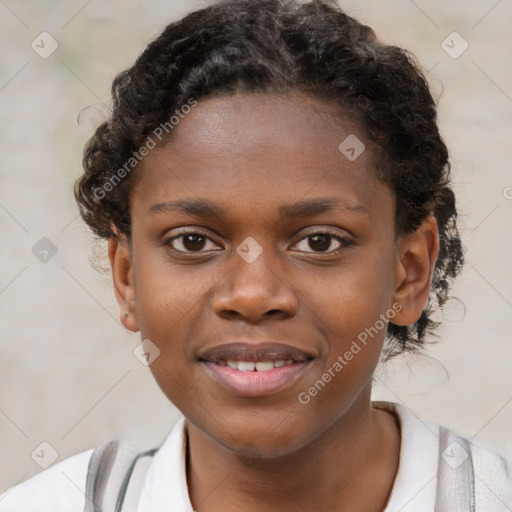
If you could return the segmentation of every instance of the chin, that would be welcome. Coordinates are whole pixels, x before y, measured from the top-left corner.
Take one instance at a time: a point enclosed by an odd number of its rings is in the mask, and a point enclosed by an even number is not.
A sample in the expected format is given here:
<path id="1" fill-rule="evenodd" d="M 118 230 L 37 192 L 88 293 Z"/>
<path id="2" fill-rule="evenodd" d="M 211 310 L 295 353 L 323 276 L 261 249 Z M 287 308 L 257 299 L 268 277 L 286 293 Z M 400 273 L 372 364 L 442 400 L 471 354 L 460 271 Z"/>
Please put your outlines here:
<path id="1" fill-rule="evenodd" d="M 245 419 L 238 424 L 234 423 L 225 426 L 225 430 L 217 428 L 215 432 L 205 432 L 226 449 L 243 457 L 264 459 L 275 458 L 288 455 L 301 449 L 308 441 L 309 436 L 304 432 L 297 430 L 297 424 L 293 421 L 282 421 L 281 425 L 273 427 L 266 423 L 248 425 L 249 421 Z"/>

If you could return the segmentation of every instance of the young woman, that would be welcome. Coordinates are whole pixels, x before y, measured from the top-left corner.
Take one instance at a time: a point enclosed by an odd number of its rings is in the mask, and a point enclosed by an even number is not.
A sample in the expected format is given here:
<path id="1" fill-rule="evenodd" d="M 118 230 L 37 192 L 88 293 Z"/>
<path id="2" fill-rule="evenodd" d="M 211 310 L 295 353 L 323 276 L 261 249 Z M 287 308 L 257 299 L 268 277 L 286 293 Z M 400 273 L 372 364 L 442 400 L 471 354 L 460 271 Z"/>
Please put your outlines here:
<path id="1" fill-rule="evenodd" d="M 436 107 L 424 77 L 407 51 L 380 43 L 371 29 L 344 14 L 334 2 L 323 0 L 303 3 L 293 0 L 232 0 L 201 9 L 168 26 L 129 69 L 114 79 L 112 117 L 99 127 L 85 148 L 84 171 L 74 191 L 84 220 L 98 236 L 108 241 L 114 288 L 125 327 L 141 334 L 149 367 L 161 390 L 184 415 L 162 446 L 141 454 L 114 442 L 71 457 L 3 494 L 0 511 L 110 510 L 228 512 L 312 511 L 403 512 L 512 510 L 512 463 L 481 443 L 473 443 L 435 424 L 424 424 L 400 404 L 371 401 L 372 376 L 380 357 L 418 348 L 434 326 L 429 313 L 447 299 L 450 283 L 463 264 L 454 195 L 450 187 L 448 153 L 436 125 Z"/>

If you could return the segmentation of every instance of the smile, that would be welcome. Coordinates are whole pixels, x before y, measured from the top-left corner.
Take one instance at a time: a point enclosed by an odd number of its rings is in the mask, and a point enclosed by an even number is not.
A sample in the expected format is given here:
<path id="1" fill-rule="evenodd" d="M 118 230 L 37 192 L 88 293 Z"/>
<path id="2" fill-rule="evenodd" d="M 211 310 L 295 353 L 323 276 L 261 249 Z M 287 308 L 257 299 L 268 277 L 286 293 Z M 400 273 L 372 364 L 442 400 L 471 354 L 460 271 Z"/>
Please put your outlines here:
<path id="1" fill-rule="evenodd" d="M 227 366 L 234 370 L 245 371 L 256 371 L 261 372 L 271 370 L 274 368 L 278 368 L 282 367 L 286 365 L 288 366 L 294 363 L 293 358 L 288 360 L 264 361 L 238 361 L 232 360 L 224 361 L 222 360 L 217 363 L 220 366 Z"/>
<path id="2" fill-rule="evenodd" d="M 291 360 L 279 360 L 275 361 L 221 361 L 217 362 L 205 361 L 201 362 L 210 377 L 211 377 L 233 395 L 244 397 L 260 397 L 278 393 L 292 386 L 303 374 L 311 361 L 295 362 Z"/>
<path id="3" fill-rule="evenodd" d="M 315 353 L 310 350 L 300 349 L 289 344 L 271 342 L 259 343 L 238 341 L 224 344 L 199 351 L 198 360 L 206 370 L 208 375 L 235 396 L 256 397 L 274 394 L 292 386 L 304 373 L 309 364 L 315 358 Z"/>

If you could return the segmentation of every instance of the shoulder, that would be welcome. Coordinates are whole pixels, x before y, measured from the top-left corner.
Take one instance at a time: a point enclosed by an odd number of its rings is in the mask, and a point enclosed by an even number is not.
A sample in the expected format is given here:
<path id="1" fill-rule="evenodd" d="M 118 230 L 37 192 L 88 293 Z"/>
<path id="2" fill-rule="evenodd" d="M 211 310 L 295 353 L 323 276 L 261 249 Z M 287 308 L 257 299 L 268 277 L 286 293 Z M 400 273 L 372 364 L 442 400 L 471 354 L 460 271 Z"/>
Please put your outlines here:
<path id="1" fill-rule="evenodd" d="M 399 467 L 386 511 L 421 512 L 434 510 L 468 510 L 502 512 L 512 512 L 512 458 L 506 456 L 489 443 L 479 440 L 466 438 L 451 430 L 437 424 L 423 421 L 402 405 L 389 402 L 374 402 L 373 406 L 394 413 L 400 425 L 401 433 L 401 443 Z"/>
<path id="2" fill-rule="evenodd" d="M 464 437 L 453 431 L 444 427 L 440 427 L 439 436 L 439 460 L 437 476 L 437 503 L 443 505 L 445 509 L 452 510 L 457 507 L 466 510 L 503 512 L 512 510 L 512 460 L 490 443 L 476 439 Z"/>
<path id="3" fill-rule="evenodd" d="M 85 505 L 85 489 L 88 466 L 93 450 L 91 449 L 65 459 L 25 481 L 10 488 L 0 496 L 0 512 L 82 512 Z"/>
<path id="4" fill-rule="evenodd" d="M 504 510 L 508 511 L 512 510 L 512 458 L 502 453 L 491 444 L 480 440 L 470 440 L 469 443 L 471 450 L 471 461 L 474 471 L 474 486 L 477 505 L 484 509 L 499 511 Z"/>
<path id="5" fill-rule="evenodd" d="M 175 503 L 183 492 L 188 498 L 185 471 L 184 428 L 184 418 L 176 424 L 164 443 L 165 449 L 160 452 L 159 448 L 147 449 L 148 439 L 130 435 L 113 438 L 96 447 L 72 456 L 56 464 L 27 480 L 10 488 L 0 496 L 0 512 L 82 512 L 86 510 L 114 510 L 120 498 L 130 506 L 127 510 L 139 510 L 144 511 L 167 510 L 168 503 Z M 144 498 L 145 506 L 137 508 L 138 498 Z M 191 505 L 179 509 L 193 510 Z M 154 464 L 155 458 L 160 465 Z M 94 496 L 94 504 L 90 498 Z"/>

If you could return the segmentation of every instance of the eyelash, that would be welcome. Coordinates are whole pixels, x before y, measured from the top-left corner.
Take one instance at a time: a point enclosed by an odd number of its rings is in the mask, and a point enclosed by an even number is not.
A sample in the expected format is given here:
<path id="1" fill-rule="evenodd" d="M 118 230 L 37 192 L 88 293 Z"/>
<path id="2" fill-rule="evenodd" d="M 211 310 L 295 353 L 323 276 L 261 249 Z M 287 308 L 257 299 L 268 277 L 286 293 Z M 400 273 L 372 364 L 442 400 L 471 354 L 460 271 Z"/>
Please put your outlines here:
<path id="1" fill-rule="evenodd" d="M 340 247 L 338 249 L 329 251 L 298 251 L 308 254 L 317 254 L 336 255 L 342 253 L 349 246 L 353 245 L 352 241 L 337 234 L 332 232 L 333 231 L 328 228 L 304 235 L 295 245 L 296 245 L 305 240 L 316 235 L 326 235 L 336 240 L 340 243 Z M 168 239 L 164 243 L 164 245 L 168 246 L 171 250 L 180 254 L 203 254 L 209 251 L 183 251 L 175 249 L 172 245 L 173 241 L 184 237 L 191 234 L 198 235 L 211 241 L 210 237 L 204 232 L 197 228 L 184 231 Z"/>

